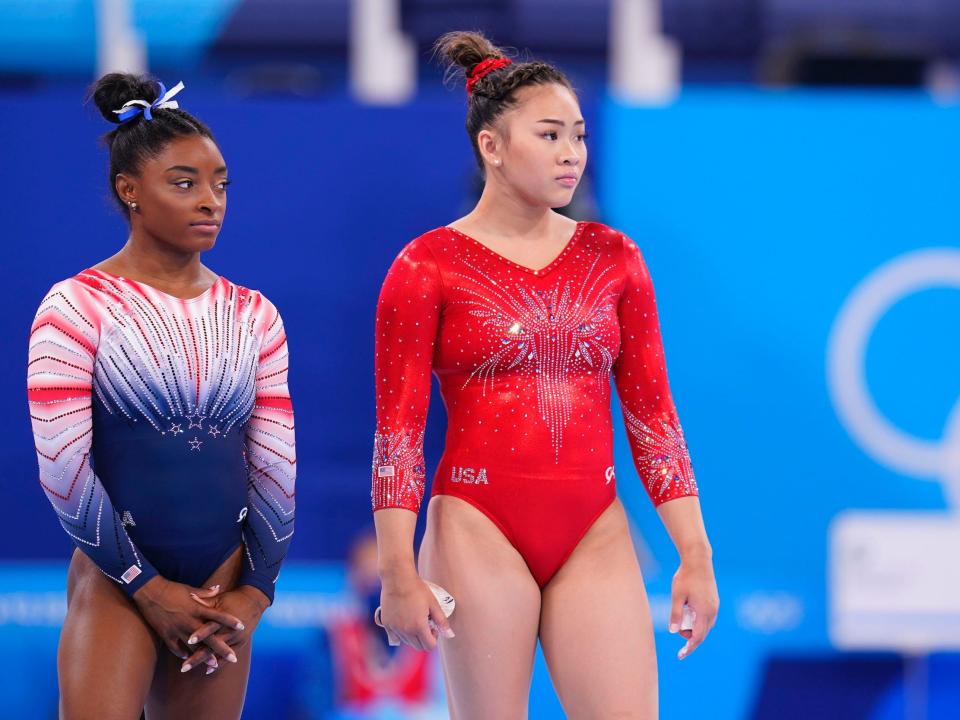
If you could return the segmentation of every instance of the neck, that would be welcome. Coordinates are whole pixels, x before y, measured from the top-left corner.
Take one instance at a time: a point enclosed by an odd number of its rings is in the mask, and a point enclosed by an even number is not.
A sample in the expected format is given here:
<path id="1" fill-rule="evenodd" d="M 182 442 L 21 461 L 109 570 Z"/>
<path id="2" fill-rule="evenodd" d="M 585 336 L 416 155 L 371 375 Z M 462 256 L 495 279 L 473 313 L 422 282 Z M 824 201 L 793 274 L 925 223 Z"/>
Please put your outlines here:
<path id="1" fill-rule="evenodd" d="M 125 266 L 136 269 L 137 273 L 143 276 L 165 281 L 188 284 L 202 279 L 206 271 L 200 260 L 200 254 L 195 252 L 184 252 L 148 235 L 138 228 L 132 228 L 126 244 L 113 258 Z"/>
<path id="2" fill-rule="evenodd" d="M 473 211 L 468 216 L 471 221 L 481 225 L 491 233 L 503 237 L 541 237 L 548 234 L 556 215 L 552 209 L 538 205 L 531 204 L 514 192 L 508 192 L 504 185 L 495 178 L 488 178 L 481 197 Z"/>

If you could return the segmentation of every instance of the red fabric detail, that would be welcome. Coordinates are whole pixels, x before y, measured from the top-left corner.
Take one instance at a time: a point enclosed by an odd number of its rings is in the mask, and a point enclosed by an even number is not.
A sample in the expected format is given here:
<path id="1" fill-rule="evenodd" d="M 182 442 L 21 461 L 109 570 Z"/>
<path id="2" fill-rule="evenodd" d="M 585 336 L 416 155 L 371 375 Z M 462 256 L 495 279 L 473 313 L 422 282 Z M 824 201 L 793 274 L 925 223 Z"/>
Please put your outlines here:
<path id="1" fill-rule="evenodd" d="M 512 64 L 510 58 L 502 57 L 500 58 L 489 58 L 481 62 L 475 66 L 467 78 L 466 87 L 468 95 L 472 94 L 475 84 L 489 73 Z"/>
<path id="2" fill-rule="evenodd" d="M 372 504 L 375 511 L 390 507 L 419 511 L 424 481 L 423 438 L 433 374 L 438 380 L 447 414 L 446 444 L 433 484 L 433 493 L 458 496 L 489 516 L 521 554 L 538 582 L 547 583 L 586 531 L 615 497 L 611 375 L 627 422 L 628 437 L 639 476 L 655 505 L 698 493 L 687 449 L 669 387 L 652 282 L 636 244 L 600 223 L 579 223 L 564 250 L 544 268 L 523 267 L 451 228 L 436 229 L 413 241 L 402 251 L 387 274 L 377 307 L 375 356 L 377 424 L 372 472 Z"/>

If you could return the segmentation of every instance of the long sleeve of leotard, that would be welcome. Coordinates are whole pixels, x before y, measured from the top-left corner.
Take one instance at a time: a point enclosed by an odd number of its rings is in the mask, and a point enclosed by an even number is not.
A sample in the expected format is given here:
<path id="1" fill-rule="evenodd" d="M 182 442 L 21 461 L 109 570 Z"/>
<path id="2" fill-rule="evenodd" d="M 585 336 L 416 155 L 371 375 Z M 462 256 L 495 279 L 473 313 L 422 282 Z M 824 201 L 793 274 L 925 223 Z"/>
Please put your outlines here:
<path id="1" fill-rule="evenodd" d="M 246 458 L 249 471 L 247 512 L 243 528 L 246 559 L 239 583 L 257 587 L 273 601 L 275 583 L 282 563 L 287 553 L 294 527 L 296 461 L 293 411 L 288 384 L 288 347 L 282 319 L 274 305 L 257 292 L 254 298 L 253 314 L 264 329 L 261 343 L 255 383 L 256 390 L 254 407 L 246 429 Z"/>
<path id="2" fill-rule="evenodd" d="M 94 370 L 100 334 L 100 317 L 89 295 L 81 284 L 67 280 L 54 286 L 40 305 L 31 330 L 27 378 L 28 400 L 39 467 L 40 482 L 64 529 L 78 548 L 91 558 L 104 574 L 118 582 L 130 596 L 158 573 L 139 551 L 128 534 L 106 491 L 91 465 L 93 430 L 92 403 Z"/>
<path id="3" fill-rule="evenodd" d="M 633 242 L 624 237 L 625 286 L 618 307 L 621 342 L 620 354 L 614 366 L 614 377 L 636 468 L 655 506 L 679 497 L 698 495 L 697 488 L 685 439 L 670 392 L 652 282 L 640 252 Z"/>
<path id="4" fill-rule="evenodd" d="M 424 492 L 425 472 L 423 452 L 424 429 L 428 410 L 434 352 L 441 309 L 441 281 L 437 264 L 429 248 L 421 241 L 414 241 L 403 250 L 393 263 L 383 284 L 376 313 L 375 350 L 376 428 L 372 469 L 372 503 L 374 511 L 386 508 L 403 508 L 418 513 Z"/>

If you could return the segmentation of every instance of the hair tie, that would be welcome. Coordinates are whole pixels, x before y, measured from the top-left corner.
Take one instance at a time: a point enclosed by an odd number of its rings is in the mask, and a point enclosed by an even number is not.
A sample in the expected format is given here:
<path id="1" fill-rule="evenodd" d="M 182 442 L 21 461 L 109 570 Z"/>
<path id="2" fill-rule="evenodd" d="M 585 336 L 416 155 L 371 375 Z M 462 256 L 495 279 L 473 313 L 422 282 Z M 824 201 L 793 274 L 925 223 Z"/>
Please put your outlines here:
<path id="1" fill-rule="evenodd" d="M 468 75 L 466 85 L 467 94 L 470 96 L 476 83 L 488 74 L 494 71 L 512 64 L 511 59 L 504 57 L 497 58 L 489 58 L 476 65 Z"/>
<path id="2" fill-rule="evenodd" d="M 160 92 L 159 97 L 151 103 L 141 99 L 130 100 L 119 109 L 115 111 L 121 124 L 133 119 L 142 114 L 147 121 L 152 120 L 152 111 L 158 109 L 175 109 L 179 108 L 178 102 L 171 99 L 185 88 L 182 81 L 168 91 L 166 89 L 163 83 L 158 81 Z"/>

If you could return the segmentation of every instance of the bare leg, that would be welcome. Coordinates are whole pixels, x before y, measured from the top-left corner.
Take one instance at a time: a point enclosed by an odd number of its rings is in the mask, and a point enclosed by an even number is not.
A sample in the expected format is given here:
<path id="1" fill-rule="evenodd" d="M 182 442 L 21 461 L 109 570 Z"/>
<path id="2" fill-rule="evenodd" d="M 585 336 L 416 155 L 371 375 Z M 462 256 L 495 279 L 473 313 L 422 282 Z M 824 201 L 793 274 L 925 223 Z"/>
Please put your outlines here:
<path id="1" fill-rule="evenodd" d="M 625 513 L 618 499 L 605 511 L 580 542 L 569 559 L 544 590 L 540 638 L 551 676 L 567 715 L 572 720 L 614 719 L 655 720 L 658 712 L 656 659 L 651 616 L 641 573 L 630 538 Z"/>
<path id="2" fill-rule="evenodd" d="M 483 513 L 459 498 L 441 495 L 433 498 L 429 504 L 427 528 L 420 552 L 420 571 L 423 578 L 442 586 L 454 596 L 457 605 L 450 623 L 457 637 L 439 640 L 451 720 L 523 720 L 526 716 L 540 612 L 540 590 L 520 555 L 499 530 Z"/>
<path id="3" fill-rule="evenodd" d="M 181 720 L 190 718 L 208 720 L 237 720 L 241 716 L 249 673 L 251 657 L 251 642 L 236 649 L 237 663 L 220 662 L 220 668 L 210 676 L 205 675 L 205 668 L 199 667 L 187 673 L 181 673 L 182 660 L 173 656 L 165 647 L 161 649 L 152 686 L 147 703 L 146 712 L 147 720 Z M 217 569 L 202 586 L 207 587 L 218 583 L 225 591 L 236 587 L 242 561 L 242 548 L 238 550 Z"/>
<path id="4" fill-rule="evenodd" d="M 105 577 L 87 556 L 76 549 L 68 573 L 68 609 L 58 648 L 58 671 L 60 687 L 60 717 L 64 720 L 138 720 L 153 677 L 160 643 L 127 595 L 111 580 Z"/>

